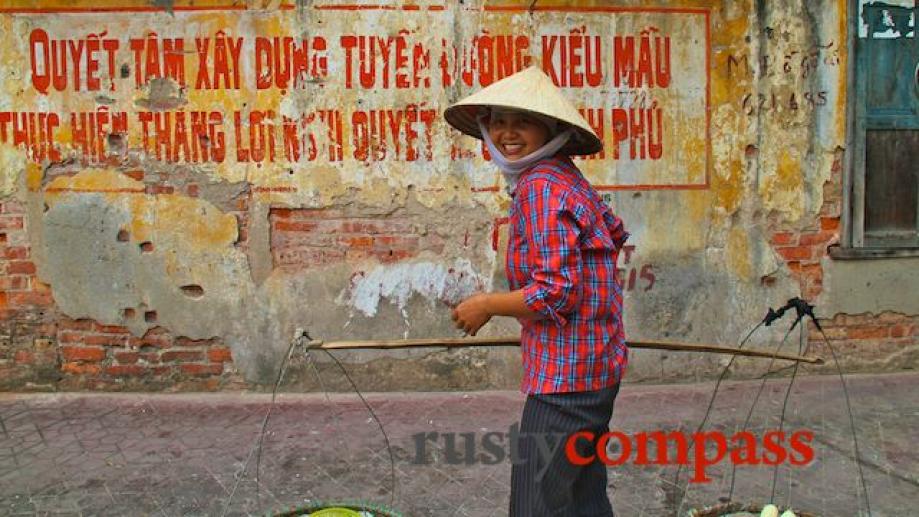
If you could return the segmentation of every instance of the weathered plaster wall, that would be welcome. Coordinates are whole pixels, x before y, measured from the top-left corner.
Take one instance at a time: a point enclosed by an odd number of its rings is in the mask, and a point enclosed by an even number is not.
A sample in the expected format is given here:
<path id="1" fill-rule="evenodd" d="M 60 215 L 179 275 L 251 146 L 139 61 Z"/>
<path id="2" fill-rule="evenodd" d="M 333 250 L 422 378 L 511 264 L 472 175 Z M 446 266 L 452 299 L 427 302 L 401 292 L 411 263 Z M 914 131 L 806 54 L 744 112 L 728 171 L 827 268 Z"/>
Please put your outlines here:
<path id="1" fill-rule="evenodd" d="M 502 289 L 507 203 L 499 177 L 472 141 L 447 128 L 440 115 L 451 102 L 526 63 L 540 64 L 564 85 L 605 139 L 605 153 L 578 163 L 625 221 L 632 236 L 621 260 L 630 338 L 735 344 L 767 311 L 797 294 L 816 302 L 840 341 L 858 344 L 868 325 L 874 349 L 862 361 L 859 345 L 845 349 L 849 368 L 913 366 L 919 308 L 904 293 L 899 299 L 864 296 L 857 306 L 838 297 L 877 292 L 878 284 L 853 285 L 848 279 L 855 264 L 841 266 L 826 257 L 826 248 L 838 238 L 845 136 L 846 2 L 842 0 L 767 2 L 710 1 L 608 4 L 604 2 L 512 2 L 392 2 L 358 8 L 351 2 L 258 3 L 230 8 L 217 3 L 50 5 L 35 10 L 29 2 L 3 2 L 0 27 L 9 43 L 0 50 L 0 238 L 3 386 L 116 389 L 232 389 L 271 381 L 297 327 L 325 340 L 453 336 L 448 305 L 479 289 Z M 428 350 L 340 353 L 364 389 L 514 388 L 519 378 L 518 352 L 513 349 Z M 710 377 L 724 357 L 635 350 L 628 379 L 632 381 Z M 326 387 L 345 388 L 324 356 L 311 365 L 298 356 L 289 375 L 292 387 L 319 389 L 312 366 L 326 372 Z M 293 37 L 300 74 L 284 83 L 284 51 L 269 60 L 263 52 Z M 893 286 L 909 275 L 908 264 L 889 263 L 883 277 Z M 757 333 L 753 345 L 765 346 L 781 340 L 782 328 Z M 513 333 L 517 323 L 506 319 L 490 323 L 486 335 Z M 762 372 L 763 362 L 740 361 L 738 373 Z M 62 49 L 66 71 L 55 77 L 54 49 Z M 846 314 L 870 313 L 849 326 Z M 97 65 L 78 49 L 92 49 Z"/>

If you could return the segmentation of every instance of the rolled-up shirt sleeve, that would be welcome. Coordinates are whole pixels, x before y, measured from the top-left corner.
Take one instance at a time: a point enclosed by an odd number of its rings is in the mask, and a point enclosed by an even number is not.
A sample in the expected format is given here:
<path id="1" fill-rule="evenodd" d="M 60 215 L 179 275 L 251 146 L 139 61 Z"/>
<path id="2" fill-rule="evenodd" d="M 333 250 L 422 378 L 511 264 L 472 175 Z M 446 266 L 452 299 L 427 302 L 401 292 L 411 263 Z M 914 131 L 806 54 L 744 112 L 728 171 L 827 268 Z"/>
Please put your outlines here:
<path id="1" fill-rule="evenodd" d="M 535 179 L 518 187 L 520 218 L 528 245 L 528 260 L 530 267 L 530 281 L 523 288 L 525 303 L 529 309 L 551 319 L 558 325 L 565 325 L 568 320 L 567 316 L 578 306 L 581 296 L 581 257 L 579 245 L 580 229 L 575 215 L 567 205 L 567 193 L 564 189 L 548 180 Z"/>

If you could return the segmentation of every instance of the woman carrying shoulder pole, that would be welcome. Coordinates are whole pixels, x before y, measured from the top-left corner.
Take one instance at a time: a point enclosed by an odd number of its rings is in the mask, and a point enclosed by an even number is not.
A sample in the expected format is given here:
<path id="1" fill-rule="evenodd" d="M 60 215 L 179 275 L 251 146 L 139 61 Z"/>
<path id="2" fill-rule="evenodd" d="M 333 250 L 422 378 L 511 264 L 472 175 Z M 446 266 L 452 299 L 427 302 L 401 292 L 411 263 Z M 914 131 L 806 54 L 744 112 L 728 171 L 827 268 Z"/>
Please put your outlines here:
<path id="1" fill-rule="evenodd" d="M 570 155 L 590 155 L 602 150 L 602 142 L 574 107 L 544 73 L 534 66 L 499 81 L 446 109 L 445 118 L 457 130 L 484 141 L 495 164 L 503 174 L 513 201 L 510 211 L 506 270 L 510 291 L 475 294 L 458 305 L 452 313 L 456 326 L 472 336 L 495 315 L 517 317 L 521 323 L 521 348 L 524 373 L 521 389 L 527 396 L 520 424 L 520 461 L 512 465 L 510 515 L 525 517 L 556 515 L 612 516 L 613 512 L 607 494 L 607 468 L 599 461 L 577 466 L 568 461 L 562 446 L 550 457 L 540 457 L 536 441 L 528 436 L 564 438 L 580 431 L 591 431 L 598 437 L 606 433 L 628 357 L 622 319 L 622 291 L 617 276 L 618 253 L 628 236 L 621 221 L 609 208 L 571 160 Z M 595 444 L 577 442 L 582 457 L 589 457 Z"/>

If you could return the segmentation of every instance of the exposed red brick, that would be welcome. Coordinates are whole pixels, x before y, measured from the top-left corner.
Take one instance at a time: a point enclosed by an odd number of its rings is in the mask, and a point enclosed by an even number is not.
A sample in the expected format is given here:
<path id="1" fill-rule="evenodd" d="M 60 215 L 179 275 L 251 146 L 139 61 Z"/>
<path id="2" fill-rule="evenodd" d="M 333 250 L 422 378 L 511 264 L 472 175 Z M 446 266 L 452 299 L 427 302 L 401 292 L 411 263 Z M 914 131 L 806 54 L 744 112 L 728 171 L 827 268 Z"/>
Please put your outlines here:
<path id="1" fill-rule="evenodd" d="M 910 328 L 905 325 L 894 325 L 889 328 L 890 337 L 895 338 L 900 338 L 908 336 L 910 332 Z"/>
<path id="2" fill-rule="evenodd" d="M 31 276 L 29 279 L 29 283 L 33 291 L 41 293 L 51 293 L 51 286 L 37 279 L 37 277 Z"/>
<path id="3" fill-rule="evenodd" d="M 296 212 L 299 212 L 299 210 L 284 208 L 270 208 L 269 212 L 269 216 L 270 220 L 279 219 L 289 219 L 293 217 Z"/>
<path id="4" fill-rule="evenodd" d="M 56 322 L 48 321 L 49 322 L 42 323 L 35 327 L 35 334 L 41 337 L 49 338 L 56 335 L 58 326 L 57 326 Z"/>
<path id="5" fill-rule="evenodd" d="M 67 361 L 75 361 L 96 362 L 103 361 L 106 357 L 106 353 L 105 349 L 92 347 L 68 346 L 61 346 L 61 356 Z"/>
<path id="6" fill-rule="evenodd" d="M 204 391 L 216 391 L 220 388 L 221 384 L 221 379 L 214 377 L 203 380 L 204 386 Z"/>
<path id="7" fill-rule="evenodd" d="M 773 234 L 770 240 L 772 244 L 779 245 L 791 245 L 797 243 L 797 235 L 793 233 L 789 232 L 778 232 Z"/>
<path id="8" fill-rule="evenodd" d="M 121 377 L 124 376 L 143 376 L 147 371 L 147 369 L 139 365 L 133 364 L 115 364 L 104 367 L 104 372 L 109 375 Z"/>
<path id="9" fill-rule="evenodd" d="M 195 198 L 199 196 L 199 186 L 196 184 L 189 184 L 186 188 L 186 192 L 189 197 L 195 197 Z"/>
<path id="10" fill-rule="evenodd" d="M 785 247 L 783 248 L 778 248 L 777 251 L 785 260 L 808 260 L 812 258 L 812 249 L 808 247 Z"/>
<path id="11" fill-rule="evenodd" d="M 182 347 L 199 346 L 208 346 L 214 344 L 215 340 L 213 339 L 193 339 L 183 336 L 175 338 L 175 344 Z"/>
<path id="12" fill-rule="evenodd" d="M 297 248 L 332 247 L 335 243 L 334 235 L 327 234 L 302 232 L 298 233 L 284 233 L 278 232 L 273 235 L 271 243 L 275 249 L 285 250 Z"/>
<path id="13" fill-rule="evenodd" d="M 0 291 L 11 291 L 28 290 L 30 287 L 29 282 L 30 276 L 21 275 L 10 276 L 6 275 L 4 276 L 0 276 Z"/>
<path id="14" fill-rule="evenodd" d="M 137 362 L 140 357 L 140 353 L 136 352 L 115 352 L 114 356 L 117 362 L 123 364 L 132 364 Z"/>
<path id="15" fill-rule="evenodd" d="M 402 236 L 382 235 L 373 238 L 374 245 L 378 248 L 383 247 L 394 248 L 417 249 L 420 241 L 419 236 Z"/>
<path id="16" fill-rule="evenodd" d="M 208 361 L 213 363 L 232 362 L 231 351 L 228 347 L 216 346 L 211 348 L 207 352 Z"/>
<path id="17" fill-rule="evenodd" d="M 827 339 L 834 340 L 838 340 L 847 338 L 847 329 L 844 327 L 839 327 L 825 326 L 824 324 L 823 329 L 826 335 Z M 822 339 L 820 332 L 813 328 L 810 334 L 813 339 Z"/>
<path id="18" fill-rule="evenodd" d="M 26 350 L 17 350 L 14 355 L 14 362 L 18 364 L 34 364 L 35 360 L 35 356 L 34 352 Z"/>
<path id="19" fill-rule="evenodd" d="M 80 380 L 80 387 L 87 390 L 110 391 L 118 391 L 123 389 L 123 385 L 116 381 L 108 379 L 89 377 Z"/>
<path id="20" fill-rule="evenodd" d="M 309 232 L 318 228 L 319 224 L 311 221 L 282 221 L 273 222 L 272 229 L 280 231 L 291 232 Z"/>
<path id="21" fill-rule="evenodd" d="M 10 261 L 8 264 L 8 268 L 7 273 L 12 275 L 13 274 L 17 274 L 34 275 L 36 272 L 36 268 L 33 262 L 29 261 Z"/>
<path id="22" fill-rule="evenodd" d="M 822 288 L 818 285 L 808 285 L 803 292 L 803 299 L 812 301 L 818 298 L 822 290 Z"/>
<path id="23" fill-rule="evenodd" d="M 391 250 L 390 252 L 382 253 L 377 254 L 379 260 L 383 262 L 390 262 L 402 260 L 409 258 L 415 255 L 415 253 L 407 250 Z"/>
<path id="24" fill-rule="evenodd" d="M 128 340 L 128 345 L 135 347 L 151 346 L 162 349 L 169 348 L 173 345 L 173 340 L 171 336 L 157 333 L 153 333 L 153 328 L 141 338 L 131 337 Z"/>
<path id="25" fill-rule="evenodd" d="M 97 375 L 101 372 L 102 368 L 99 364 L 89 363 L 68 362 L 62 364 L 61 369 L 63 372 L 77 375 Z"/>
<path id="26" fill-rule="evenodd" d="M 175 190 L 173 186 L 157 185 L 145 185 L 145 193 L 150 195 L 169 194 L 173 194 Z"/>
<path id="27" fill-rule="evenodd" d="M 84 319 L 74 320 L 67 318 L 63 318 L 58 321 L 58 327 L 62 329 L 87 331 L 92 330 L 94 323 L 91 319 Z"/>
<path id="28" fill-rule="evenodd" d="M 340 252 L 342 258 L 337 260 L 346 260 L 351 262 L 364 260 L 373 255 L 380 257 L 385 254 L 378 252 L 374 253 L 366 249 L 350 249 L 344 252 Z M 333 260 L 326 260 L 325 263 L 329 263 Z"/>
<path id="29" fill-rule="evenodd" d="M 374 237 L 366 236 L 343 236 L 338 238 L 338 242 L 343 245 L 351 248 L 364 249 L 370 249 L 373 245 Z"/>
<path id="30" fill-rule="evenodd" d="M 835 235 L 831 232 L 818 232 L 816 233 L 805 233 L 801 235 L 799 240 L 799 244 L 803 246 L 808 245 L 823 244 L 829 242 Z"/>
<path id="31" fill-rule="evenodd" d="M 54 302 L 53 297 L 50 292 L 20 291 L 22 292 L 11 292 L 9 295 L 9 303 L 15 306 L 51 306 Z"/>
<path id="32" fill-rule="evenodd" d="M 62 342 L 77 343 L 81 343 L 84 336 L 84 334 L 77 332 L 67 331 L 63 331 L 58 334 L 58 340 Z"/>
<path id="33" fill-rule="evenodd" d="M 99 335 L 90 334 L 82 336 L 82 342 L 88 345 L 117 346 L 123 346 L 129 343 L 129 335 L 121 335 L 107 334 Z"/>
<path id="34" fill-rule="evenodd" d="M 2 255 L 4 259 L 11 260 L 18 260 L 27 259 L 29 256 L 29 248 L 27 247 L 17 246 L 19 247 L 8 247 L 4 249 Z"/>
<path id="35" fill-rule="evenodd" d="M 337 250 L 326 250 L 311 248 L 285 248 L 280 249 L 275 249 L 273 254 L 275 265 L 282 267 L 306 267 L 327 262 L 331 262 L 330 252 L 340 253 L 341 257 L 344 257 L 344 253 Z"/>
<path id="36" fill-rule="evenodd" d="M 803 264 L 799 262 L 789 262 L 789 268 L 796 273 L 804 277 L 811 279 L 822 278 L 822 266 L 819 264 Z"/>
<path id="37" fill-rule="evenodd" d="M 10 214 L 20 214 L 25 211 L 24 207 L 20 202 L 13 200 L 8 200 L 1 204 L 0 205 L 0 212 Z"/>
<path id="38" fill-rule="evenodd" d="M 186 350 L 171 350 L 162 353 L 160 357 L 163 362 L 184 361 L 190 362 L 197 361 L 204 361 L 204 353 L 200 351 Z"/>
<path id="39" fill-rule="evenodd" d="M 154 352 L 139 353 L 139 359 L 152 364 L 159 363 L 160 359 L 159 354 Z"/>
<path id="40" fill-rule="evenodd" d="M 94 332 L 113 334 L 126 334 L 129 332 L 127 328 L 123 326 L 117 325 L 105 325 L 94 321 L 93 328 Z"/>
<path id="41" fill-rule="evenodd" d="M 820 226 L 821 230 L 828 231 L 838 231 L 840 227 L 840 220 L 837 218 L 833 218 L 821 217 L 820 220 Z"/>
<path id="42" fill-rule="evenodd" d="M 872 326 L 857 326 L 855 327 L 850 327 L 847 331 L 847 337 L 850 339 L 874 339 L 887 337 L 889 333 L 889 329 L 886 327 Z"/>
<path id="43" fill-rule="evenodd" d="M 270 208 L 270 218 L 301 219 L 314 219 L 342 217 L 343 214 L 341 210 L 332 208 L 308 209 L 272 208 Z"/>
<path id="44" fill-rule="evenodd" d="M 405 234 L 414 233 L 414 229 L 412 223 L 403 220 L 381 219 L 352 219 L 340 221 L 341 230 L 346 233 L 377 235 L 380 234 Z"/>
<path id="45" fill-rule="evenodd" d="M 435 251 L 443 249 L 444 243 L 439 239 L 423 240 L 414 224 L 409 220 L 391 218 L 387 216 L 346 218 L 337 211 L 272 209 L 270 216 L 272 222 L 271 249 L 275 265 L 287 269 L 308 268 L 312 266 L 339 262 L 343 260 L 358 261 L 372 256 L 383 262 L 390 262 L 414 256 L 422 248 Z"/>
<path id="46" fill-rule="evenodd" d="M 220 375 L 223 371 L 223 365 L 219 363 L 217 364 L 180 364 L 180 370 L 188 375 L 199 376 Z"/>
<path id="47" fill-rule="evenodd" d="M 892 312 L 883 312 L 877 316 L 877 321 L 884 323 L 899 323 L 904 321 L 908 319 L 908 317 L 898 313 Z"/>
<path id="48" fill-rule="evenodd" d="M 382 233 L 381 225 L 374 225 L 371 221 L 357 220 L 344 220 L 338 222 L 340 230 L 345 233 L 362 234 L 367 234 Z"/>
<path id="49" fill-rule="evenodd" d="M 4 216 L 0 218 L 0 229 L 23 229 L 23 217 L 19 216 Z"/>

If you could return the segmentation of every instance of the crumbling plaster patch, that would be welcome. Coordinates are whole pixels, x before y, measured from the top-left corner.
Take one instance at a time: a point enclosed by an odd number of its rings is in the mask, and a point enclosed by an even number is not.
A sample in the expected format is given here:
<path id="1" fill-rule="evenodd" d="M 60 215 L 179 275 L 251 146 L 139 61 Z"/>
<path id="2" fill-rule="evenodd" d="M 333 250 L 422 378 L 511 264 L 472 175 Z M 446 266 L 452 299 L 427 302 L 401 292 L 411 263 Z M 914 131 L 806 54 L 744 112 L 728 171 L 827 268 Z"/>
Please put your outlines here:
<path id="1" fill-rule="evenodd" d="M 26 169 L 26 154 L 23 150 L 6 145 L 0 145 L 0 170 L 4 171 L 0 176 L 0 198 L 4 198 L 10 196 L 16 192 L 22 172 Z"/>
<path id="2" fill-rule="evenodd" d="M 142 183 L 111 169 L 88 169 L 73 176 L 58 176 L 32 197 L 32 206 L 47 206 L 36 229 L 32 241 L 42 250 L 36 257 L 41 279 L 51 285 L 59 309 L 73 318 L 88 317 L 106 324 L 126 325 L 138 337 L 154 326 L 161 326 L 176 334 L 198 339 L 221 336 L 231 345 L 236 363 L 250 380 L 270 380 L 296 328 L 305 328 L 327 339 L 355 336 L 353 325 L 370 329 L 373 337 L 399 337 L 437 333 L 437 329 L 449 324 L 450 313 L 445 301 L 454 302 L 474 291 L 484 289 L 492 263 L 473 263 L 463 258 L 444 265 L 441 258 L 424 252 L 417 261 L 384 265 L 373 262 L 344 264 L 297 273 L 266 269 L 262 260 L 263 281 L 257 284 L 250 273 L 250 259 L 235 246 L 237 220 L 204 199 L 174 194 L 146 194 Z M 463 243 L 457 237 L 448 246 L 452 258 L 463 249 L 488 247 L 487 238 Z M 468 220 L 483 229 L 490 221 L 484 213 Z M 378 307 L 384 298 L 392 302 L 398 316 Z M 371 280 L 364 284 L 349 281 L 361 277 Z M 341 287 L 350 285 L 355 288 L 348 296 Z M 153 321 L 143 318 L 146 313 L 156 313 Z M 445 236 L 457 231 L 456 226 L 443 232 Z M 182 286 L 200 287 L 183 291 Z M 360 322 L 354 322 L 356 308 Z M 358 269 L 369 273 L 355 275 Z"/>
<path id="3" fill-rule="evenodd" d="M 220 335 L 220 315 L 225 314 L 229 305 L 246 296 L 253 286 L 240 279 L 246 271 L 245 256 L 233 248 L 236 237 L 236 220 L 205 201 L 177 195 L 146 195 L 143 184 L 114 171 L 89 169 L 72 177 L 62 176 L 51 182 L 45 190 L 41 240 L 33 240 L 43 251 L 38 262 L 41 277 L 52 285 L 55 300 L 63 311 L 72 317 L 90 317 L 102 322 L 125 325 L 136 335 L 143 335 L 149 328 L 169 322 L 171 331 L 196 339 Z M 197 286 L 204 290 L 202 296 L 189 296 L 182 291 L 182 286 Z M 133 309 L 135 317 L 126 319 L 124 309 Z M 144 316 L 154 310 L 156 317 Z"/>
<path id="4" fill-rule="evenodd" d="M 919 314 L 919 257 L 905 257 L 874 260 L 835 260 L 827 257 L 821 261 L 824 269 L 823 290 L 818 301 L 822 316 L 830 317 L 836 314 L 846 314 L 879 313 L 885 311 L 892 311 L 907 314 Z M 913 274 L 903 274 L 911 270 Z"/>

